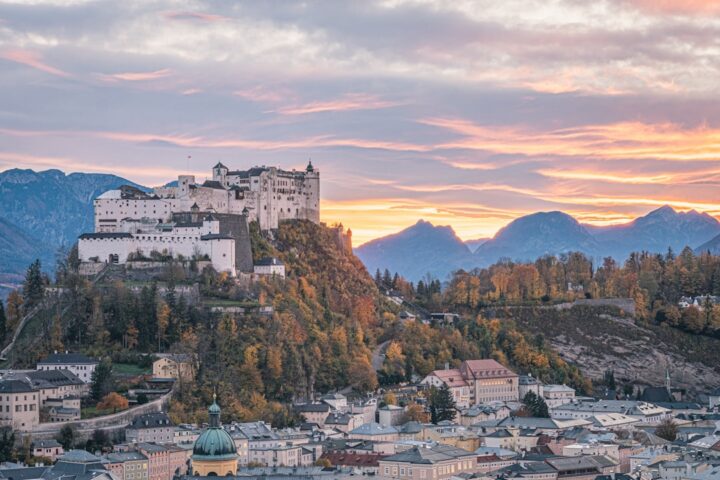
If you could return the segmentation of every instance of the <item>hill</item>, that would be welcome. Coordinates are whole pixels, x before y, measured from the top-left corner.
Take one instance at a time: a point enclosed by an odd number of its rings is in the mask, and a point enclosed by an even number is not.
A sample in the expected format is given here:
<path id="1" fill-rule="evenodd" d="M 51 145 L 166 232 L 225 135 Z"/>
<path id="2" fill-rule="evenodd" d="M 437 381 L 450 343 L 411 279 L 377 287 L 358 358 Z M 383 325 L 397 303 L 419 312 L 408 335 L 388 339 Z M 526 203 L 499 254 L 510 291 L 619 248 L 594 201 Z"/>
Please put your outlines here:
<path id="1" fill-rule="evenodd" d="M 371 241 L 355 249 L 355 253 L 363 262 L 369 271 L 373 272 L 377 269 L 383 270 L 387 268 L 392 272 L 399 272 L 406 278 L 413 281 L 418 281 L 429 273 L 434 277 L 444 279 L 450 272 L 467 264 L 472 259 L 470 248 L 458 237 L 450 226 L 435 226 L 425 220 L 420 220 L 414 225 L 396 234 Z"/>

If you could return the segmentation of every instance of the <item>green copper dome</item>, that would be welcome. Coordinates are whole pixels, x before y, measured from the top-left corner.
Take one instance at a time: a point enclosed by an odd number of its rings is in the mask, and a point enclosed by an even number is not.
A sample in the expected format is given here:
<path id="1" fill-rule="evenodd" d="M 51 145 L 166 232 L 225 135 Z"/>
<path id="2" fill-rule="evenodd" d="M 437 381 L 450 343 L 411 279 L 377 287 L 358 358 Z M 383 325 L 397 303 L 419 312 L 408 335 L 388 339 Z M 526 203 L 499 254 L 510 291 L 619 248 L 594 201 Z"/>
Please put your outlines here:
<path id="1" fill-rule="evenodd" d="M 221 427 L 220 417 L 221 409 L 214 401 L 208 410 L 210 421 L 210 425 L 208 429 L 199 436 L 194 445 L 192 458 L 195 460 L 220 460 L 233 459 L 237 458 L 237 450 L 232 437 Z"/>

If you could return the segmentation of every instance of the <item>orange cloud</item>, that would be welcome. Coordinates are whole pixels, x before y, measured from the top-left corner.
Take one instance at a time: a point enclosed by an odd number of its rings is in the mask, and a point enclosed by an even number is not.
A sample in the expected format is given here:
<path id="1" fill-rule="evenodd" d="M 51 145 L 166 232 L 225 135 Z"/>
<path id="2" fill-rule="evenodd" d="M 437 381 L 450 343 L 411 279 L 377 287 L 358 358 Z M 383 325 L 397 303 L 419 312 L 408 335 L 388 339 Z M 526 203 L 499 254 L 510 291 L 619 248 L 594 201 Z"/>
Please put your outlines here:
<path id="1" fill-rule="evenodd" d="M 592 125 L 548 131 L 536 131 L 523 128 L 503 127 L 485 127 L 462 119 L 431 118 L 421 120 L 420 123 L 435 126 L 460 134 L 465 138 L 436 145 L 435 148 L 480 150 L 505 154 L 519 154 L 531 156 L 545 155 L 611 159 L 660 159 L 680 161 L 717 161 L 720 157 L 720 130 L 706 127 L 684 129 L 674 124 L 647 124 L 639 122 L 625 122 L 603 125 Z"/>
<path id="2" fill-rule="evenodd" d="M 49 65 L 42 61 L 42 56 L 40 53 L 32 51 L 19 49 L 7 49 L 9 50 L 0 51 L 0 58 L 4 59 L 28 66 L 35 69 L 60 77 L 70 77 L 73 76 L 69 73 Z"/>
<path id="3" fill-rule="evenodd" d="M 173 73 L 170 69 L 163 69 L 147 72 L 129 72 L 110 74 L 97 74 L 101 79 L 108 82 L 127 81 L 131 82 L 155 80 L 169 76 Z"/>

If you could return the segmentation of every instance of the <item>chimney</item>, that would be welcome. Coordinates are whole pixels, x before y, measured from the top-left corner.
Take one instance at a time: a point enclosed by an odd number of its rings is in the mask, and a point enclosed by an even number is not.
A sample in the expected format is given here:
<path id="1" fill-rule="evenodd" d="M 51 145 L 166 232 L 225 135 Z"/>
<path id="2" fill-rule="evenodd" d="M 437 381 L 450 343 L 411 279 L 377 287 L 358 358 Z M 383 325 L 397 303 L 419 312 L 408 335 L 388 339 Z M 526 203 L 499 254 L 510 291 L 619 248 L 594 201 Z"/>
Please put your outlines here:
<path id="1" fill-rule="evenodd" d="M 445 362 L 444 367 L 445 370 L 449 370 L 449 362 Z"/>

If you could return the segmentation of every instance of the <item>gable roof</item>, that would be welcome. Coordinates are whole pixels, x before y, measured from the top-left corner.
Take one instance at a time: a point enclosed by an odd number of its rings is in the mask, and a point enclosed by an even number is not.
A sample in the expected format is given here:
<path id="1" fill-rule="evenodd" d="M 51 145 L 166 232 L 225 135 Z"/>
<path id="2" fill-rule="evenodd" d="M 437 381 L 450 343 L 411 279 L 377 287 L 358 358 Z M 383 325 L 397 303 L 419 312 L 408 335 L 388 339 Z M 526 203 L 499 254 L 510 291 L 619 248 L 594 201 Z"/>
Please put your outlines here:
<path id="1" fill-rule="evenodd" d="M 491 359 L 480 359 L 478 360 L 465 360 L 461 366 L 461 371 L 467 371 L 475 378 L 519 377 L 519 376 L 495 360 Z"/>

